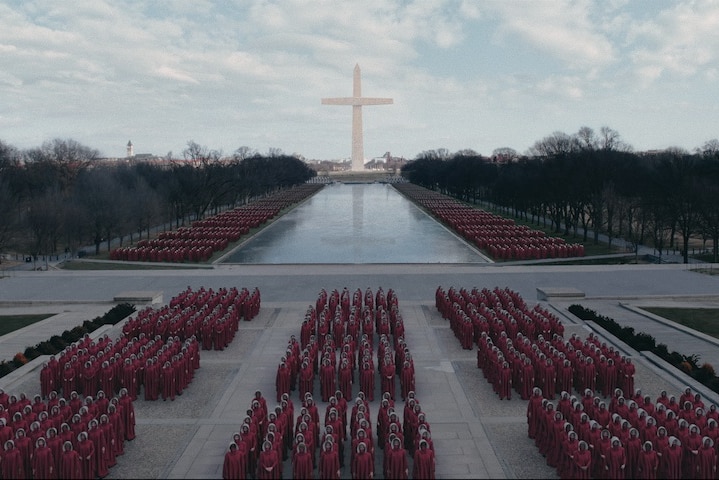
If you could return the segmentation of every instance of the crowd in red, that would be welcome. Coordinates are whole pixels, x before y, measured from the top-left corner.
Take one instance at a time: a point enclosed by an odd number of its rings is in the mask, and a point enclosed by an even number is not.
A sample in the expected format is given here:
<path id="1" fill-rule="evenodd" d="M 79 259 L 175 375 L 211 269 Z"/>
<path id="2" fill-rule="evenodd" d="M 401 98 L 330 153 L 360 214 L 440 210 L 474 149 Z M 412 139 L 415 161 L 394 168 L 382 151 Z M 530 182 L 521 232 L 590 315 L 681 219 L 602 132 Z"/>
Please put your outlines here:
<path id="1" fill-rule="evenodd" d="M 123 387 L 118 395 L 108 399 L 102 391 L 95 396 L 80 397 L 74 390 L 68 398 L 60 396 L 53 390 L 45 401 L 37 394 L 32 402 L 23 394 L 10 396 L 0 389 L 0 445 L 4 446 L 0 453 L 0 471 L 3 479 L 87 479 L 102 478 L 108 475 L 108 469 L 116 464 L 116 457 L 124 453 L 124 441 L 135 439 L 135 421 L 133 400 Z"/>
<path id="2" fill-rule="evenodd" d="M 108 469 L 116 464 L 116 456 L 124 454 L 123 441 L 135 439 L 134 402 L 144 386 L 144 400 L 173 399 L 189 385 L 200 362 L 199 346 L 209 338 L 208 348 L 222 349 L 233 339 L 240 317 L 250 321 L 260 310 L 260 293 L 256 288 L 251 294 L 248 289 L 193 290 L 189 287 L 158 310 L 150 308 L 138 312 L 137 316 L 126 321 L 122 333 L 114 342 L 106 335 L 94 340 L 87 335 L 44 363 L 40 375 L 41 395 L 36 395 L 32 403 L 22 394 L 18 397 L 0 392 L 0 443 L 4 448 L 0 453 L 0 470 L 3 478 L 76 478 L 85 479 L 102 478 L 108 475 Z M 213 326 L 207 335 L 203 330 L 205 325 Z"/>
<path id="3" fill-rule="evenodd" d="M 394 185 L 397 189 L 413 201 L 417 203 L 454 230 L 465 239 L 490 255 L 493 259 L 512 260 L 577 257 L 584 256 L 584 246 L 580 244 L 569 244 L 562 238 L 546 236 L 544 232 L 520 225 L 516 225 L 513 220 L 501 217 L 465 204 L 437 192 L 409 183 Z"/>
<path id="4" fill-rule="evenodd" d="M 561 324 L 556 316 L 539 306 L 530 309 L 519 295 L 508 289 L 439 289 L 435 292 L 437 309 L 447 319 L 465 349 L 477 344 L 477 364 L 501 399 L 511 399 L 512 388 L 524 399 L 529 399 L 527 414 L 529 433 L 550 466 L 555 467 L 562 478 L 716 478 L 719 411 L 714 404 L 706 408 L 701 396 L 688 387 L 678 400 L 664 391 L 655 401 L 634 388 L 635 367 L 630 360 L 592 334 L 583 341 L 576 335 L 565 341 Z M 558 402 L 552 402 L 559 393 Z"/>
<path id="5" fill-rule="evenodd" d="M 127 320 L 122 328 L 122 333 L 114 342 L 106 335 L 94 341 L 88 336 L 68 347 L 43 365 L 40 375 L 42 396 L 46 397 L 54 390 L 70 396 L 73 392 L 85 396 L 95 396 L 100 390 L 111 396 L 124 387 L 132 399 L 136 399 L 143 385 L 145 400 L 174 399 L 188 386 L 200 364 L 200 348 L 222 350 L 232 341 L 237 330 L 239 319 L 251 320 L 260 309 L 260 291 L 255 288 L 251 294 L 247 288 L 221 288 L 216 292 L 202 287 L 195 292 L 189 287 L 170 301 L 169 305 L 157 309 L 148 307 Z"/>
<path id="6" fill-rule="evenodd" d="M 540 389 L 536 388 L 528 405 L 527 413 L 529 436 L 533 439 L 549 465 L 555 467 L 561 478 L 650 478 L 675 479 L 688 478 L 717 479 L 717 440 L 719 436 L 719 412 L 713 403 L 707 410 L 701 395 L 687 387 L 678 400 L 664 391 L 653 401 L 649 395 L 643 396 L 640 390 L 626 397 L 621 389 L 617 388 L 609 403 L 588 388 L 580 399 L 564 392 L 556 405 L 544 397 Z"/>
<path id="7" fill-rule="evenodd" d="M 293 334 L 279 364 L 276 376 L 276 399 L 279 405 L 269 413 L 260 391 L 256 393 L 239 432 L 234 434 L 225 458 L 223 478 L 245 478 L 253 473 L 258 478 L 281 478 L 283 460 L 291 458 L 293 478 L 312 478 L 315 469 L 319 478 L 340 478 L 344 467 L 345 449 L 349 449 L 349 472 L 352 478 L 374 478 L 375 446 L 383 451 L 383 478 L 409 478 L 408 456 L 413 458 L 412 478 L 434 478 L 434 450 L 429 425 L 414 392 L 414 364 L 404 337 L 404 326 L 394 291 L 390 289 L 386 295 L 380 286 L 375 295 L 369 287 L 364 293 L 359 289 L 351 293 L 346 287 L 342 292 L 321 290 L 315 303 L 309 307 L 302 324 L 299 342 Z M 317 376 L 322 401 L 327 402 L 323 425 L 313 398 Z M 382 396 L 375 426 L 371 423 L 370 408 L 378 384 Z M 291 391 L 299 392 L 301 403 L 299 414 L 295 420 Z M 404 400 L 403 423 L 395 409 L 395 397 Z M 356 398 L 350 411 L 347 399 Z M 359 387 L 355 398 L 352 386 L 357 383 Z M 396 390 L 396 376 L 400 387 Z"/>
<path id="8" fill-rule="evenodd" d="M 206 262 L 214 252 L 226 249 L 229 244 L 238 240 L 249 232 L 251 228 L 256 228 L 276 216 L 281 210 L 303 200 L 314 193 L 323 186 L 316 184 L 305 184 L 275 194 L 247 205 L 223 212 L 206 219 L 196 221 L 189 227 L 181 227 L 173 231 L 160 233 L 157 239 L 139 241 L 135 246 L 118 248 L 111 251 L 109 256 L 113 260 L 164 262 Z"/>

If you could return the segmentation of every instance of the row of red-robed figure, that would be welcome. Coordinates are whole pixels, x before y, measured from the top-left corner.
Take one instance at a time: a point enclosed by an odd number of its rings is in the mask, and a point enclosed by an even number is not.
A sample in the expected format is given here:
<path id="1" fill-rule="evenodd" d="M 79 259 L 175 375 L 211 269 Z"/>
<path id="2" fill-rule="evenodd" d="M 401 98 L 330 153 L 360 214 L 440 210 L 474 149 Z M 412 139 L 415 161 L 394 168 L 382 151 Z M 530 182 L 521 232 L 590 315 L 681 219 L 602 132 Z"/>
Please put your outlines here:
<path id="1" fill-rule="evenodd" d="M 578 473 L 581 478 L 648 478 L 716 478 L 717 454 L 716 446 L 719 435 L 719 414 L 715 406 L 704 416 L 704 402 L 687 388 L 682 396 L 688 412 L 676 422 L 674 409 L 670 408 L 669 397 L 663 391 L 654 404 L 648 396 L 641 397 L 641 393 L 627 401 L 619 389 L 607 408 L 603 400 L 588 391 L 581 400 L 564 395 L 557 406 L 543 397 L 539 389 L 535 390 L 528 406 L 527 414 L 530 438 L 534 438 L 542 454 L 546 456 L 548 464 L 555 467 L 562 478 L 575 478 Z M 590 466 L 587 470 L 577 471 L 573 463 L 580 457 Z M 583 452 L 576 456 L 581 441 L 588 444 L 589 457 Z M 637 407 L 635 400 L 640 400 L 651 412 Z M 607 421 L 607 414 L 611 415 L 611 420 Z M 693 410 L 695 417 L 688 415 Z M 698 421 L 701 425 L 689 421 Z"/>
<path id="2" fill-rule="evenodd" d="M 294 443 L 290 440 L 294 478 L 311 478 L 316 465 L 319 478 L 339 478 L 344 457 L 343 451 L 347 433 L 347 404 L 342 389 L 338 389 L 328 400 L 322 442 L 320 436 L 319 416 L 310 391 L 300 391 L 303 404 L 295 426 Z M 383 394 L 377 425 L 378 445 L 386 450 L 384 467 L 386 478 L 407 478 L 408 472 L 404 438 L 410 439 L 411 451 L 415 456 L 413 478 L 434 478 L 434 456 L 428 424 L 412 390 L 406 392 L 405 417 L 403 429 L 394 410 L 393 393 L 389 387 Z M 374 447 L 368 399 L 361 387 L 350 418 L 350 467 L 352 478 L 368 478 L 374 471 Z M 286 411 L 293 385 L 289 371 L 287 358 L 297 355 L 301 347 L 293 335 L 288 343 L 287 352 L 281 361 L 276 381 L 278 399 L 281 403 L 278 412 Z M 225 478 L 243 478 L 236 467 L 239 458 L 246 459 L 248 449 L 237 444 L 245 441 L 246 434 L 239 432 L 233 438 L 225 458 Z M 267 462 L 258 461 L 257 478 L 274 478 L 281 458 L 287 458 L 285 451 L 272 452 L 272 443 L 265 442 L 260 456 L 266 456 Z M 328 298 L 324 291 L 319 294 L 317 305 L 324 310 L 330 304 L 341 322 L 341 300 L 335 290 Z M 378 343 L 378 364 L 380 358 L 388 360 L 394 357 L 388 335 L 383 332 Z M 333 335 L 328 331 L 324 345 L 324 365 L 329 372 L 335 351 Z M 365 333 L 362 344 L 363 354 L 356 354 L 365 360 L 374 378 L 375 372 L 371 343 Z M 314 308 L 310 307 L 302 325 L 317 325 Z M 352 353 L 351 335 L 346 335 L 346 342 L 340 350 L 346 357 Z M 411 360 L 404 340 L 400 337 L 397 343 Z M 261 410 L 262 403 L 257 392 L 252 404 Z M 251 429 L 245 425 L 251 422 L 249 414 L 241 428 L 248 433 Z M 310 333 L 306 347 L 313 347 L 314 334 Z M 259 421 L 256 431 L 261 432 L 263 422 Z M 248 468 L 252 471 L 251 459 L 247 459 Z M 316 462 L 316 452 L 319 448 L 320 458 Z M 329 385 L 322 385 L 321 390 L 329 389 Z M 392 364 L 392 379 L 396 373 Z M 287 446 L 286 440 L 277 444 Z M 308 359 L 304 368 L 310 368 Z M 389 385 L 380 380 L 379 385 Z M 372 298 L 371 291 L 365 298 Z M 335 377 L 329 373 L 324 377 Z M 342 298 L 348 290 L 344 289 Z"/>
<path id="3" fill-rule="evenodd" d="M 444 223 L 453 229 L 461 236 L 496 259 L 508 260 L 513 259 L 534 259 L 575 257 L 584 256 L 584 246 L 580 244 L 567 244 L 564 239 L 557 237 L 547 237 L 543 231 L 535 230 L 523 225 L 516 225 L 514 221 L 470 206 L 444 195 L 410 183 L 394 185 L 396 188 L 411 200 L 419 204 Z"/>
<path id="4" fill-rule="evenodd" d="M 273 218 L 283 209 L 306 198 L 322 187 L 318 185 L 302 185 L 278 193 L 250 204 L 217 214 L 209 218 L 196 221 L 189 227 L 181 227 L 173 231 L 160 233 L 156 239 L 139 241 L 136 246 L 120 247 L 112 250 L 109 257 L 113 260 L 165 262 L 203 262 L 209 260 L 213 253 L 226 249 L 231 242 L 236 242 L 243 235 Z"/>
<path id="5" fill-rule="evenodd" d="M 46 403 L 36 396 L 28 416 L 16 411 L 14 422 L 6 422 L 5 417 L 0 417 L 0 445 L 4 446 L 0 454 L 0 470 L 4 479 L 19 478 L 50 479 L 63 478 L 80 479 L 104 478 L 108 473 L 108 469 L 116 464 L 116 457 L 124 453 L 124 441 L 135 439 L 135 420 L 132 400 L 123 388 L 118 396 L 108 399 L 101 393 L 97 398 L 86 397 L 84 402 L 76 395 L 68 400 L 53 393 Z M 3 391 L 0 395 L 1 402 L 6 395 Z"/>

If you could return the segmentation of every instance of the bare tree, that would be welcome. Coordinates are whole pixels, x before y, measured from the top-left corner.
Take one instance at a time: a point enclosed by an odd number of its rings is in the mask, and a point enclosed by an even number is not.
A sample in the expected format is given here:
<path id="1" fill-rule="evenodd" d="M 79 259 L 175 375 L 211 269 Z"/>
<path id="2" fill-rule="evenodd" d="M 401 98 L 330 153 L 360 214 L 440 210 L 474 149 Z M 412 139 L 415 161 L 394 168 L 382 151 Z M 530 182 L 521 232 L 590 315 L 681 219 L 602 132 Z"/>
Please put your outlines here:
<path id="1" fill-rule="evenodd" d="M 558 155 L 566 154 L 580 150 L 580 145 L 576 137 L 567 134 L 563 132 L 557 131 L 537 142 L 528 150 L 528 156 L 543 157 L 550 157 Z"/>
<path id="2" fill-rule="evenodd" d="M 601 150 L 607 150 L 629 152 L 633 150 L 631 146 L 623 141 L 619 132 L 607 126 L 601 126 L 599 136 L 598 145 Z"/>
<path id="3" fill-rule="evenodd" d="M 576 135 L 575 135 L 582 149 L 591 150 L 597 150 L 598 140 L 593 129 L 587 126 L 582 126 L 579 130 Z"/>
<path id="4" fill-rule="evenodd" d="M 233 158 L 238 161 L 241 161 L 247 158 L 257 155 L 257 151 L 247 146 L 239 146 L 233 154 Z"/>

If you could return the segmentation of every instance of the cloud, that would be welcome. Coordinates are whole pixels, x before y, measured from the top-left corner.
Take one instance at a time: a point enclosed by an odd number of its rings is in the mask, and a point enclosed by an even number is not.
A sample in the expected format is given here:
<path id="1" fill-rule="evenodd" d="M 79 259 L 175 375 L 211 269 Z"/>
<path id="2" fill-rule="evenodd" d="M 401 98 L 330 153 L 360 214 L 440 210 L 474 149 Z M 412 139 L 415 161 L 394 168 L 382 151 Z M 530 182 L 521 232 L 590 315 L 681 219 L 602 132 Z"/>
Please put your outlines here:
<path id="1" fill-rule="evenodd" d="M 704 69 L 716 68 L 719 57 L 719 2 L 700 0 L 682 2 L 660 12 L 651 19 L 635 23 L 627 33 L 627 40 L 631 47 L 630 57 L 640 78 L 646 82 L 652 82 L 665 74 L 681 77 L 688 77 L 696 75 Z"/>
<path id="2" fill-rule="evenodd" d="M 615 49 L 607 35 L 597 27 L 599 15 L 594 4 L 586 0 L 573 2 L 566 0 L 558 0 L 549 2 L 520 2 L 516 1 L 502 2 L 495 2 L 491 4 L 500 17 L 499 34 L 506 39 L 518 36 L 528 42 L 530 47 L 548 53 L 573 68 L 582 69 L 603 68 L 617 59 Z"/>

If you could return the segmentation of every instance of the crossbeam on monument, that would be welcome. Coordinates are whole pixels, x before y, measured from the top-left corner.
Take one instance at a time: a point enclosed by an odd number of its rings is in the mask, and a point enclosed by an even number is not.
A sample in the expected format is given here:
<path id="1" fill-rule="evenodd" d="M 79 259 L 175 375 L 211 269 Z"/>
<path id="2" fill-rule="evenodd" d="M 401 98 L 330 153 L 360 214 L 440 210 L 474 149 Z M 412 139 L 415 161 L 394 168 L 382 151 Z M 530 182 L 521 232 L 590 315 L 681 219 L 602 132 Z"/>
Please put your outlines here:
<path id="1" fill-rule="evenodd" d="M 383 98 L 361 97 L 361 73 L 359 65 L 356 64 L 353 74 L 353 97 L 321 98 L 321 105 L 350 105 L 353 107 L 352 126 L 352 144 L 351 167 L 351 171 L 364 171 L 363 125 L 362 116 L 362 106 L 369 105 L 384 105 L 393 103 L 393 98 Z"/>

